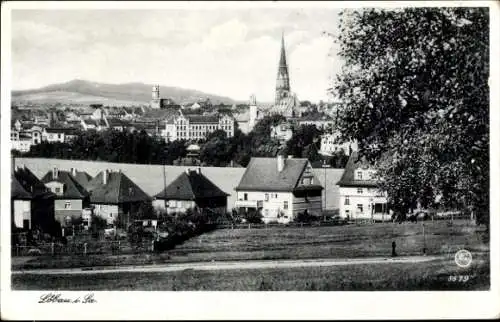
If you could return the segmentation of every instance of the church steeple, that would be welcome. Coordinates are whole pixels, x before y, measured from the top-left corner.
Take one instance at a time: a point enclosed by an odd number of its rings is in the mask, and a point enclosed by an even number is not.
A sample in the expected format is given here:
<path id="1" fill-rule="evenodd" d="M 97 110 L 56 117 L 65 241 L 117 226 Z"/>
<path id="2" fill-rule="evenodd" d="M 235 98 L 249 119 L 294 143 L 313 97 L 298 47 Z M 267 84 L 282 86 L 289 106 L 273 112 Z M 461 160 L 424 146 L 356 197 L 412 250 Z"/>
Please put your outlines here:
<path id="1" fill-rule="evenodd" d="M 285 45 L 284 38 L 284 33 L 282 33 L 280 57 L 276 85 L 276 95 L 275 104 L 278 105 L 280 99 L 289 95 L 290 89 L 290 84 L 287 64 L 286 59 Z"/>

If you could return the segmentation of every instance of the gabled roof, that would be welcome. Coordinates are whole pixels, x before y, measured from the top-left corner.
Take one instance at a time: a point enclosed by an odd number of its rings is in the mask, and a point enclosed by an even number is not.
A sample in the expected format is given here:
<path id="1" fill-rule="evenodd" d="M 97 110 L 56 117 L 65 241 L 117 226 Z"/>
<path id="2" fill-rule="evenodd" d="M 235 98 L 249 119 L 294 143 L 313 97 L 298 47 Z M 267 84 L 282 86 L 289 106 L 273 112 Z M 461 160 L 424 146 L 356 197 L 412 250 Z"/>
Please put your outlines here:
<path id="1" fill-rule="evenodd" d="M 28 168 L 24 167 L 20 167 L 14 171 L 14 177 L 25 192 L 31 193 L 31 199 L 35 199 L 42 198 L 44 199 L 49 198 L 54 198 L 54 195 Z M 16 193 L 25 194 L 19 190 L 19 186 L 16 186 Z"/>
<path id="2" fill-rule="evenodd" d="M 83 188 L 88 189 L 89 183 L 91 182 L 92 178 L 87 172 L 83 171 L 75 171 L 75 175 L 73 177 Z"/>
<path id="3" fill-rule="evenodd" d="M 285 164 L 282 171 L 278 173 L 277 158 L 252 158 L 239 184 L 234 190 L 265 191 L 293 191 L 296 187 L 301 176 L 308 163 L 308 159 L 300 158 L 284 159 Z"/>
<path id="4" fill-rule="evenodd" d="M 32 198 L 32 194 L 25 189 L 20 183 L 14 175 L 12 173 L 11 184 L 11 199 L 18 200 L 28 200 Z"/>
<path id="5" fill-rule="evenodd" d="M 56 198 L 61 199 L 61 198 L 66 199 L 83 199 L 89 196 L 88 191 L 81 185 L 77 182 L 70 172 L 61 170 L 57 170 L 58 173 L 56 179 L 54 176 L 54 172 L 52 171 L 47 172 L 41 180 L 44 184 L 55 181 L 63 184 L 63 192 L 62 196 L 56 196 Z"/>
<path id="6" fill-rule="evenodd" d="M 71 127 L 63 128 L 50 128 L 48 127 L 44 130 L 48 133 L 63 133 L 67 135 L 75 135 L 78 131 L 78 129 L 76 128 Z"/>
<path id="7" fill-rule="evenodd" d="M 217 116 L 213 116 L 195 115 L 186 115 L 185 117 L 188 119 L 191 124 L 199 124 L 210 123 L 214 123 L 218 124 L 219 123 L 219 119 Z"/>
<path id="8" fill-rule="evenodd" d="M 229 195 L 223 191 L 202 174 L 195 171 L 189 171 L 189 174 L 184 172 L 180 175 L 169 185 L 163 190 L 155 196 L 157 199 L 178 200 L 192 200 L 219 197 L 226 197 Z"/>
<path id="9" fill-rule="evenodd" d="M 92 179 L 88 186 L 88 190 L 90 191 L 90 199 L 91 203 L 106 204 L 118 204 L 134 202 L 148 201 L 152 198 L 141 189 L 129 178 L 122 172 L 107 172 L 107 182 L 104 186 L 103 181 L 104 170 L 99 173 Z"/>
<path id="10" fill-rule="evenodd" d="M 350 187 L 377 187 L 377 182 L 373 180 L 359 180 L 355 179 L 354 173 L 356 169 L 361 168 L 367 168 L 372 166 L 365 159 L 360 157 L 357 151 L 352 152 L 345 167 L 343 174 L 337 185 L 341 186 Z"/>
<path id="11" fill-rule="evenodd" d="M 131 123 L 127 122 L 126 122 L 120 119 L 114 118 L 109 118 L 108 121 L 109 126 L 112 127 L 116 127 L 120 126 L 125 127 L 129 125 Z"/>
<path id="12" fill-rule="evenodd" d="M 170 118 L 171 116 L 175 116 L 179 115 L 179 113 L 178 109 L 174 108 L 166 108 L 164 109 L 148 109 L 141 117 L 141 119 L 146 120 L 162 120 Z"/>
<path id="13" fill-rule="evenodd" d="M 333 122 L 333 118 L 329 116 L 324 113 L 316 113 L 314 114 L 309 114 L 300 118 L 299 121 L 328 121 Z"/>

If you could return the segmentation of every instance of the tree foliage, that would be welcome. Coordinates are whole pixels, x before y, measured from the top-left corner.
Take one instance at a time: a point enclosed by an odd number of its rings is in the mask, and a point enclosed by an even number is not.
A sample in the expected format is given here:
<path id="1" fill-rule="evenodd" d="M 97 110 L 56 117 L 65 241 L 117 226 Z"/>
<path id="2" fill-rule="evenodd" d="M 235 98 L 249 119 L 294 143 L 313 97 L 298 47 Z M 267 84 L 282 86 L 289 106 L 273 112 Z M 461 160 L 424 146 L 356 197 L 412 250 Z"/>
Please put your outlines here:
<path id="1" fill-rule="evenodd" d="M 337 40 L 340 46 L 340 55 L 346 63 L 332 91 L 344 102 L 339 113 L 338 125 L 344 139 L 358 139 L 361 154 L 372 160 L 377 160 L 381 177 L 381 187 L 387 191 L 390 202 L 396 210 L 404 212 L 417 206 L 467 207 L 477 213 L 489 213 L 489 31 L 488 8 L 407 8 L 394 10 L 368 9 L 357 11 L 342 11 L 340 22 L 340 35 Z"/>
<path id="2" fill-rule="evenodd" d="M 286 149 L 286 155 L 292 155 L 298 158 L 307 158 L 311 161 L 315 161 L 320 157 L 318 153 L 320 141 L 320 138 L 322 134 L 321 130 L 317 129 L 315 125 L 302 125 L 295 130 L 293 134 L 291 139 L 287 142 Z"/>

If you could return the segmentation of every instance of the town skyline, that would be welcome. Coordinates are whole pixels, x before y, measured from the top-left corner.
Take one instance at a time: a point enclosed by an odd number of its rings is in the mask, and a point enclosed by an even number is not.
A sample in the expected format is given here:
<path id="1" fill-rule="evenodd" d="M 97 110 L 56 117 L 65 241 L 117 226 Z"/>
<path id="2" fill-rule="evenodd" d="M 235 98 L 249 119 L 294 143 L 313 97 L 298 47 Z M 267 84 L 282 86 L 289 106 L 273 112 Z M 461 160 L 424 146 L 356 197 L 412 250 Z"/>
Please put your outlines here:
<path id="1" fill-rule="evenodd" d="M 236 100 L 245 100 L 254 93 L 259 101 L 273 101 L 282 34 L 284 33 L 292 89 L 300 100 L 328 100 L 327 90 L 331 85 L 331 80 L 340 69 L 341 65 L 336 55 L 336 47 L 332 39 L 323 32 L 335 32 L 338 9 L 292 8 L 268 9 L 252 8 L 247 9 L 224 9 L 210 12 L 206 10 L 143 10 L 130 12 L 125 10 L 80 10 L 76 11 L 60 10 L 14 10 L 12 14 L 12 36 L 13 90 L 33 89 L 74 79 L 84 79 L 89 81 L 116 84 L 135 82 L 159 84 L 197 90 L 212 94 L 226 96 Z M 40 65 L 40 56 L 44 63 Z"/>

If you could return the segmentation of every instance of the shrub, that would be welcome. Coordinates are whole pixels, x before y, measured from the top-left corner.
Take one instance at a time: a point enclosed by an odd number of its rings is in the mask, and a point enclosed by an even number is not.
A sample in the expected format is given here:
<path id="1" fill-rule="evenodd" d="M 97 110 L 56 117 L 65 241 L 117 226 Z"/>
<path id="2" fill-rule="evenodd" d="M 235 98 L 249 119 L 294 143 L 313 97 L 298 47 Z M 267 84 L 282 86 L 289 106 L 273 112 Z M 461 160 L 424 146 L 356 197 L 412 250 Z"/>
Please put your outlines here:
<path id="1" fill-rule="evenodd" d="M 250 209 L 250 210 L 245 213 L 244 213 L 242 217 L 246 219 L 248 223 L 262 223 L 262 215 L 259 210 Z"/>
<path id="2" fill-rule="evenodd" d="M 309 214 L 307 210 L 306 210 L 303 212 L 298 213 L 294 220 L 295 222 L 304 223 L 308 223 L 312 222 L 315 218 L 315 217 Z"/>

